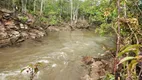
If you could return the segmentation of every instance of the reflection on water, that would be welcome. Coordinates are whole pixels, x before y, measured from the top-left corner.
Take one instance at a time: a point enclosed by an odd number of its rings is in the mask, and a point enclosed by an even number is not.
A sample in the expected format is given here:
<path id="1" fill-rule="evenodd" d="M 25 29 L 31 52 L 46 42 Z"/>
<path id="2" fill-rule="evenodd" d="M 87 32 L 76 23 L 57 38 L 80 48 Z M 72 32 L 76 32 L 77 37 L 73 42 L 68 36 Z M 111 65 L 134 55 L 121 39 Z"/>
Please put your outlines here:
<path id="1" fill-rule="evenodd" d="M 102 48 L 103 46 L 102 44 L 106 45 L 110 47 L 113 47 L 113 42 L 111 37 L 102 37 L 95 35 L 96 34 L 92 31 L 74 31 L 70 32 L 65 31 L 63 32 L 50 32 L 47 38 L 46 36 L 41 43 L 33 41 L 28 41 L 24 43 L 23 44 L 21 47 L 7 48 L 0 49 L 0 80 L 28 80 L 28 77 L 26 73 L 20 73 L 20 69 L 21 69 L 31 63 L 42 62 L 45 64 L 40 70 L 39 74 L 35 77 L 35 80 L 80 80 L 80 76 L 82 75 L 82 71 L 83 69 L 81 66 L 81 60 L 82 56 L 87 56 L 85 55 L 93 56 L 97 57 L 97 55 L 104 52 Z"/>

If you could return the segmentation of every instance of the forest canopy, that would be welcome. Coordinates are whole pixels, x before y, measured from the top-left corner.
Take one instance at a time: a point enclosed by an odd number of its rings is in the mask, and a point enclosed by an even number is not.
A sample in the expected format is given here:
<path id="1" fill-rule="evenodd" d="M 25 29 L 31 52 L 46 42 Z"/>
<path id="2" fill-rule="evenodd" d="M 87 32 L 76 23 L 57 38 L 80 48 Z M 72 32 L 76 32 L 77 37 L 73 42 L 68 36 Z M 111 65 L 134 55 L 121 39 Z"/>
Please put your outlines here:
<path id="1" fill-rule="evenodd" d="M 91 23 L 100 24 L 104 22 L 108 22 L 109 23 L 114 20 L 117 16 L 117 0 L 0 0 L 0 7 L 3 8 L 9 9 L 11 10 L 20 12 L 25 13 L 29 13 L 35 15 L 39 15 L 44 16 L 42 20 L 46 20 L 52 23 L 52 24 L 56 24 L 62 21 L 67 21 L 67 22 L 71 20 L 73 24 L 74 23 L 78 21 L 78 19 L 85 19 Z M 140 16 L 142 13 L 141 8 L 142 10 L 142 1 L 140 0 L 121 0 L 120 7 L 121 5 L 121 14 L 123 15 L 127 15 L 127 17 L 134 17 L 140 19 L 141 19 L 141 16 Z"/>

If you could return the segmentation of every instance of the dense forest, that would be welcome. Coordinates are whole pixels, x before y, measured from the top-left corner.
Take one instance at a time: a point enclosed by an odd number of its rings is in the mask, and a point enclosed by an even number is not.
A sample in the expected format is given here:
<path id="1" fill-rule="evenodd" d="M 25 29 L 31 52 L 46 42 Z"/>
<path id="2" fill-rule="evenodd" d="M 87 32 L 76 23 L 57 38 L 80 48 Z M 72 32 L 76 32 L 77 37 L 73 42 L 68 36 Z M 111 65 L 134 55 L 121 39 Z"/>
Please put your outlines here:
<path id="1" fill-rule="evenodd" d="M 60 31 L 89 30 L 94 30 L 95 33 L 101 36 L 114 36 L 114 40 L 115 48 L 109 48 L 105 47 L 107 52 L 104 56 L 111 56 L 110 60 L 106 60 L 109 64 L 104 64 L 104 58 L 97 58 L 97 59 L 92 56 L 84 56 L 82 60 L 86 67 L 89 72 L 88 77 L 81 80 L 142 80 L 142 0 L 0 0 L 0 47 L 4 47 L 16 45 L 16 46 L 28 39 L 32 39 L 41 42 L 41 38 L 47 35 L 51 31 L 56 32 Z M 111 70 L 108 70 L 103 67 L 105 70 L 98 72 L 102 76 L 98 79 L 92 76 L 93 67 L 94 63 L 98 61 L 102 62 L 103 65 L 111 65 Z M 34 77 L 39 70 L 38 67 L 42 64 L 37 63 L 29 67 L 29 69 L 31 68 L 30 80 L 34 80 Z"/>

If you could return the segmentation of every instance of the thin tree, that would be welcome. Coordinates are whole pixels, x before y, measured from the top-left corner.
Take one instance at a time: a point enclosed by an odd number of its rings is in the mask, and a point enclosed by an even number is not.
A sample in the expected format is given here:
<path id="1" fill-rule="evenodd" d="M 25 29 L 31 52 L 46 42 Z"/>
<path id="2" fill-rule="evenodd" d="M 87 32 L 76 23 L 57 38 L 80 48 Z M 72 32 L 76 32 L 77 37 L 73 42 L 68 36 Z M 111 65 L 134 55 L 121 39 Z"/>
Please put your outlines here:
<path id="1" fill-rule="evenodd" d="M 36 10 L 36 1 L 38 0 L 34 0 L 34 2 L 33 6 L 34 4 L 33 8 L 34 14 Z"/>
<path id="2" fill-rule="evenodd" d="M 44 0 L 41 0 L 40 11 L 40 15 L 42 15 L 43 11 L 43 6 Z"/>
<path id="3" fill-rule="evenodd" d="M 70 0 L 71 11 L 70 15 L 71 23 L 71 27 L 73 24 L 73 2 L 74 1 Z"/>

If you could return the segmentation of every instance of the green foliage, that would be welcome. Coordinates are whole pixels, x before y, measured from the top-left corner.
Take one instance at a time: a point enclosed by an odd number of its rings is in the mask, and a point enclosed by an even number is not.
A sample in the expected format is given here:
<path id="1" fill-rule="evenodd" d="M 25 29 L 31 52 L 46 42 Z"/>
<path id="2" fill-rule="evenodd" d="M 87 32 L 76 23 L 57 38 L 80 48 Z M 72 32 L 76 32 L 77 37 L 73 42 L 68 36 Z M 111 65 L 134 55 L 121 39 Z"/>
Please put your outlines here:
<path id="1" fill-rule="evenodd" d="M 113 30 L 112 30 L 111 26 L 113 25 L 111 24 L 104 23 L 99 26 L 101 27 L 96 28 L 95 32 L 98 33 L 103 36 L 107 34 L 111 34 Z"/>
<path id="2" fill-rule="evenodd" d="M 101 2 L 96 0 L 88 0 L 90 1 L 87 0 L 81 4 L 80 9 L 80 14 L 84 15 L 90 22 L 99 21 L 103 22 L 105 19 L 105 17 L 103 15 L 103 11 L 104 7 L 109 7 L 105 5 L 102 4 L 107 4 L 108 1 L 104 2 L 101 0 Z"/>
<path id="3" fill-rule="evenodd" d="M 29 11 L 30 14 L 35 15 L 37 13 L 35 12 L 31 10 L 32 11 Z"/>
<path id="4" fill-rule="evenodd" d="M 139 54 L 140 51 L 139 50 L 140 47 L 142 47 L 142 45 L 134 44 L 136 45 L 128 45 L 121 48 L 119 53 L 118 54 L 118 59 L 120 59 L 119 63 L 118 64 L 118 65 L 122 64 L 126 69 L 121 70 L 121 72 L 119 73 L 121 73 L 123 78 L 126 79 L 128 77 L 129 77 L 134 80 L 138 80 L 138 78 L 136 74 L 136 67 L 139 62 L 141 62 L 142 56 L 140 55 Z M 124 57 L 123 58 L 123 59 L 120 58 Z M 137 74 L 139 74 L 138 72 Z"/>
<path id="5" fill-rule="evenodd" d="M 58 20 L 56 16 L 52 16 L 52 18 L 50 18 L 49 24 L 54 25 L 58 23 Z"/>
<path id="6" fill-rule="evenodd" d="M 136 53 L 134 54 L 138 55 L 139 49 L 141 46 L 142 48 L 142 45 L 136 44 L 134 45 L 128 45 L 121 48 L 119 53 L 118 56 L 118 57 L 123 56 L 121 55 L 128 53 L 126 52 L 131 52 L 129 51 Z"/>
<path id="7" fill-rule="evenodd" d="M 103 80 L 115 80 L 115 76 L 113 74 L 107 73 L 107 74 Z"/>
<path id="8" fill-rule="evenodd" d="M 18 16 L 18 19 L 23 22 L 26 22 L 28 19 L 28 17 L 26 16 Z"/>
<path id="9" fill-rule="evenodd" d="M 48 22 L 48 18 L 44 17 L 40 17 L 40 21 L 42 22 L 46 22 L 44 23 Z"/>

